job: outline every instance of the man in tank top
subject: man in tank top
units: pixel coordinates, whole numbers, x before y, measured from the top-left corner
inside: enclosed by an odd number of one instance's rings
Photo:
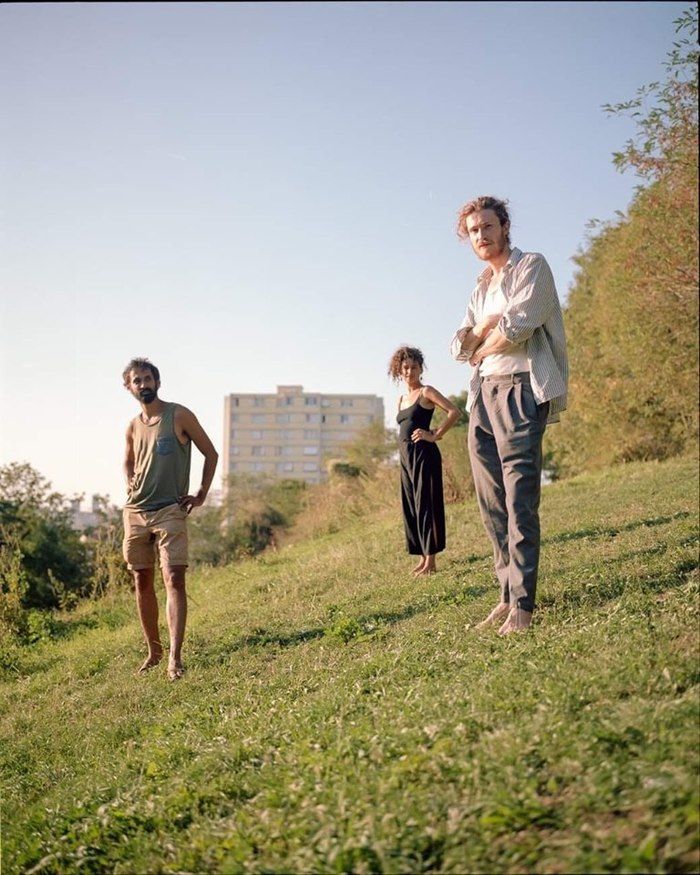
[[[463,322],[452,339],[451,352],[455,360],[472,365],[467,407],[470,414],[468,444],[478,504],[486,530],[493,544],[496,575],[501,589],[500,601],[480,626],[501,622],[500,635],[528,629],[534,609],[540,548],[539,500],[542,469],[542,440],[546,423],[557,421],[566,404],[568,369],[562,312],[551,271],[542,254],[522,252],[510,244],[510,219],[505,202],[492,197],[479,197],[465,205],[460,212],[457,231],[459,238],[470,241],[477,257],[487,263],[471,296]]]
[[[203,504],[214,476],[218,455],[211,441],[193,413],[185,407],[159,399],[160,378],[159,369],[147,359],[137,358],[130,361],[123,373],[124,386],[141,405],[141,413],[130,422],[127,429],[124,465],[127,487],[127,501],[124,508],[124,558],[134,576],[137,606],[149,654],[138,672],[143,674],[162,660],[163,652],[158,626],[158,606],[154,588],[156,550],[158,554],[167,595],[167,616],[170,644],[167,673],[171,680],[179,679],[183,673],[181,653],[187,614],[185,579],[188,557],[186,519],[192,509]],[[196,494],[189,494],[190,459],[192,442],[204,456],[202,483]]]

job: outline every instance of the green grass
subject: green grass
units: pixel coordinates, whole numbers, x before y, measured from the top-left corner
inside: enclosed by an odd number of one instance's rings
[[[473,504],[448,507],[448,547],[433,578],[412,580],[398,519],[361,520],[340,533],[295,545],[246,563],[191,575],[186,678],[169,684],[163,669],[137,679],[141,648],[135,610],[126,595],[86,606],[61,622],[59,638],[16,651],[0,687],[0,760],[2,767],[2,872],[603,872],[694,871],[698,870],[698,484],[694,459],[666,463],[631,465],[546,486],[542,499],[543,551],[536,626],[527,635],[502,638],[473,629],[497,598],[488,545]]]

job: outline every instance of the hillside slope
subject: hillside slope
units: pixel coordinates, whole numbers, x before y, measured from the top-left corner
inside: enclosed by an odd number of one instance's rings
[[[364,520],[339,534],[304,543],[244,564],[192,574],[186,678],[169,684],[162,669],[137,679],[141,639],[130,598],[122,593],[64,619],[62,638],[27,648],[0,684],[0,764],[2,768],[2,872],[319,871],[538,871],[693,871],[698,869],[698,638],[697,627],[698,485],[695,459],[625,466],[551,485],[543,491],[543,552],[537,621],[530,634],[505,638],[473,629],[497,598],[489,548],[473,505],[448,507],[448,547],[433,578],[411,579],[398,516],[394,522]]]

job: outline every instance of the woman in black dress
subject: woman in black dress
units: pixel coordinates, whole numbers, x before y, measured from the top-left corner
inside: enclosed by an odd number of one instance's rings
[[[391,357],[388,373],[395,382],[404,381],[407,393],[399,398],[398,413],[402,505],[408,553],[422,556],[412,573],[418,576],[434,573],[436,569],[435,554],[445,549],[445,524],[441,454],[436,444],[459,418],[459,410],[434,387],[422,384],[421,377],[424,366],[424,357],[419,349],[403,345]],[[448,415],[439,428],[431,430],[430,424],[436,405]]]

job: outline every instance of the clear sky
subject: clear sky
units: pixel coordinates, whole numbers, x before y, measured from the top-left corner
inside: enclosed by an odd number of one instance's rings
[[[461,203],[481,193],[509,198],[516,246],[546,254],[564,301],[575,268],[570,259],[585,240],[587,222],[626,209],[638,180],[615,171],[610,156],[632,133],[631,121],[605,115],[602,104],[630,99],[638,87],[663,76],[662,64],[674,38],[673,23],[688,2],[360,3],[124,4],[0,4],[0,223],[0,464],[27,460],[64,493],[106,493],[121,504],[123,434],[138,406],[120,384],[121,369],[133,355],[147,355],[162,369],[162,397],[189,406],[221,449],[225,393],[274,391],[278,384],[300,383],[309,391],[377,393],[392,416],[398,391],[386,378],[387,358],[401,342],[421,346],[429,364],[425,379],[447,395],[463,390],[468,368],[449,359],[448,342],[461,319],[480,264],[453,232]],[[202,469],[193,467],[193,488]]]

